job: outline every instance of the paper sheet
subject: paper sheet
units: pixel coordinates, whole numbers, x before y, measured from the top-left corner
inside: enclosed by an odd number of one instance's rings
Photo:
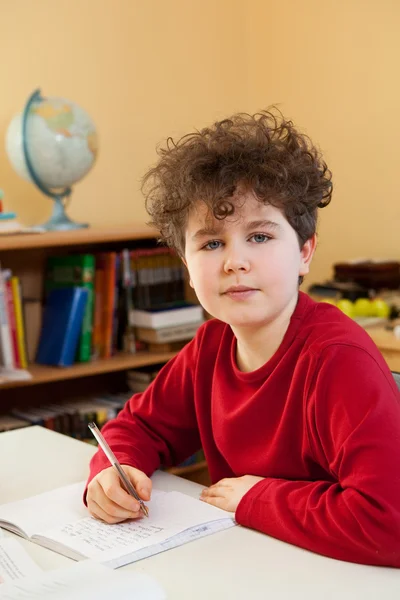
[[[42,571],[25,550],[23,546],[16,539],[9,537],[2,537],[0,540],[0,584],[14,581],[27,576],[36,575]]]
[[[87,510],[83,504],[82,499],[85,482],[80,482],[20,500],[1,505],[1,518],[12,523],[17,523],[20,529],[25,532],[29,538],[35,533],[61,525],[87,516]]]
[[[22,579],[17,582],[1,586],[0,596],[2,600],[44,600],[57,598],[57,600],[86,600],[90,599],[107,600],[111,597],[121,600],[165,600],[166,596],[159,584],[152,578],[144,574],[127,571],[114,571],[101,565],[95,564],[90,561],[85,561],[80,563],[74,563],[70,566],[52,571],[43,572],[39,575]]]
[[[178,492],[166,492],[153,490],[152,499],[148,504],[150,517],[109,525],[90,517],[67,523],[62,526],[43,532],[43,536],[64,545],[89,558],[105,563],[151,546],[158,545],[181,533],[213,521],[224,519],[228,526],[233,526],[233,521],[230,514]],[[200,536],[193,535],[192,540]]]

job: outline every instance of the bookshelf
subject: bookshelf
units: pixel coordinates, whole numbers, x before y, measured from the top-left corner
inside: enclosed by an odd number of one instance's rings
[[[50,232],[34,234],[0,235],[0,267],[10,269],[21,279],[23,296],[43,301],[44,275],[47,258],[55,254],[63,254],[119,251],[125,248],[154,247],[158,236],[157,231],[143,224],[134,223],[121,227],[93,227],[85,229],[63,232]],[[32,376],[29,380],[8,381],[0,385],[0,414],[4,413],[11,407],[19,404],[26,407],[39,406],[50,398],[59,401],[74,394],[78,397],[88,391],[100,391],[105,382],[117,381],[121,382],[125,370],[164,363],[174,356],[176,352],[159,352],[142,351],[135,354],[120,352],[109,358],[101,359],[86,363],[76,363],[72,366],[64,368],[33,364],[27,367]],[[173,469],[174,473],[202,483],[208,483],[207,463],[203,462],[185,467]]]
[[[138,224],[134,224],[131,226],[108,228],[97,227],[63,232],[51,232],[32,234],[4,235],[0,236],[0,252],[14,250],[20,251],[49,248],[94,245],[106,246],[111,243],[124,242],[125,246],[128,241],[137,241],[157,238],[157,232],[146,225]]]
[[[70,367],[62,368],[34,364],[29,366],[28,371],[32,374],[32,379],[27,380],[13,381],[1,384],[0,389],[25,387],[70,379],[75,379],[134,368],[160,363],[166,362],[176,354],[175,352],[139,352],[133,355],[128,353],[120,353],[108,359],[100,359],[92,362],[79,364],[77,363]]]

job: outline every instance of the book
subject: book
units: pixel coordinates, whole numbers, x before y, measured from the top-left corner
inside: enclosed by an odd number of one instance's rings
[[[193,304],[183,304],[181,307],[177,308],[161,310],[157,309],[147,310],[142,310],[134,309],[132,312],[132,321],[136,327],[152,328],[156,329],[158,328],[175,326],[198,322],[204,319],[203,309],[201,305]]]
[[[31,424],[29,421],[22,419],[14,417],[11,415],[2,415],[0,418],[0,432],[9,431],[20,428],[30,426]]]
[[[134,325],[132,321],[133,301],[133,293],[134,277],[131,269],[130,258],[130,253],[128,249],[124,249],[121,254],[122,264],[122,271],[121,275],[122,285],[122,296],[123,298],[120,322],[120,330],[122,334],[122,349],[127,352],[132,353],[136,353],[136,342],[134,330]]]
[[[110,594],[119,600],[166,600],[166,594],[155,579],[146,574],[129,571],[114,571],[102,565],[89,561],[70,565],[48,571],[42,571],[24,550],[20,544],[14,539],[8,539],[1,542],[0,547],[0,556],[2,556],[6,575],[1,587],[1,596],[8,600],[44,600],[48,598],[60,600],[87,600],[91,599],[102,600],[109,600]]]
[[[143,382],[139,381],[134,381],[127,379],[127,384],[132,393],[136,393],[134,394],[143,392],[149,387],[150,383]]]
[[[26,381],[32,379],[32,375],[29,371],[22,369],[17,369],[0,366],[0,384],[7,383],[11,381]]]
[[[158,373],[164,365],[164,363],[159,363],[161,364],[145,365],[140,368],[135,369],[131,369],[126,372],[126,375],[128,380],[145,382],[149,383],[156,377]]]
[[[21,363],[18,345],[17,323],[16,320],[16,309],[14,299],[13,291],[11,283],[11,271],[8,277],[5,277],[5,282],[7,301],[7,316],[11,334],[13,354],[14,365],[17,369],[21,367],[26,368],[26,364],[22,365]]]
[[[42,312],[43,310],[41,300],[30,299],[28,298],[23,300],[23,310],[25,330],[26,350],[28,363],[34,362],[36,356],[42,324]]]
[[[21,500],[0,505],[0,526],[22,537],[77,561],[90,559],[112,568],[117,568],[236,525],[232,514],[179,492],[167,492],[153,489],[152,498],[147,504],[150,517],[127,521],[113,525],[99,521],[90,516],[82,501],[85,482],[79,482]]]
[[[14,363],[14,357],[12,335],[8,315],[7,287],[4,273],[0,268],[0,364],[9,369],[14,369],[16,365]]]
[[[24,325],[23,315],[22,311],[21,288],[19,277],[13,276],[10,280],[15,314],[16,332],[17,344],[19,360],[21,368],[25,369],[28,364],[27,358]]]
[[[94,302],[95,256],[92,254],[78,254],[69,256],[52,256],[48,258],[46,269],[45,286],[46,294],[53,290],[68,287],[82,287],[86,289],[88,296],[79,338],[79,342],[77,350],[76,359],[79,362],[86,362],[91,360],[92,352],[92,338]]]
[[[39,364],[63,366],[70,366],[74,363],[79,337],[82,327],[88,296],[88,289],[81,287],[66,288],[56,289],[50,292],[47,298],[43,316],[43,322],[36,359]]]
[[[0,584],[7,584],[28,576],[36,575],[41,572],[40,568],[23,547],[19,541],[12,537],[0,537]],[[6,593],[4,597],[4,592],[7,587],[1,586],[0,597],[11,598]]]
[[[185,268],[180,258],[171,248],[159,247],[138,249],[130,251],[130,262],[133,287],[133,303],[137,309],[146,310],[157,307],[166,309],[181,305],[185,298]]]
[[[118,274],[117,270],[118,260],[117,252],[105,252],[96,255],[96,267],[103,271],[102,279],[103,289],[101,296],[102,309],[99,318],[101,328],[98,334],[96,332],[96,338],[101,358],[108,358],[112,356],[113,352],[113,337],[115,330],[115,316],[117,301],[117,287],[116,283]]]
[[[104,270],[105,266],[105,262],[101,255],[97,255],[96,260],[94,286],[94,308],[93,319],[92,342],[92,359],[96,360],[104,355],[104,346],[105,342],[104,325],[103,321],[105,282],[104,284],[105,276]]]
[[[172,342],[186,340],[190,340],[196,333],[199,327],[204,323],[204,319],[200,320],[200,321],[172,326],[156,328],[150,328],[138,327],[136,330],[136,335],[139,340],[150,343],[157,343]]]

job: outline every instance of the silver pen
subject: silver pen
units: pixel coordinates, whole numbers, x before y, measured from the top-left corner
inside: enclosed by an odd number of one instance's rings
[[[140,505],[140,509],[147,518],[149,515],[148,509],[121,467],[121,465],[98,428],[94,422],[89,422],[88,427],[111,464],[116,470],[126,491],[138,501]]]

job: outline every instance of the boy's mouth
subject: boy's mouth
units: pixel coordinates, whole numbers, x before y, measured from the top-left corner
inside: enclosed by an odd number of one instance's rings
[[[255,291],[256,292],[260,290],[246,286],[240,285],[238,286],[232,286],[225,290],[222,295],[225,295],[233,299],[239,299],[241,300],[246,299],[252,295]]]

